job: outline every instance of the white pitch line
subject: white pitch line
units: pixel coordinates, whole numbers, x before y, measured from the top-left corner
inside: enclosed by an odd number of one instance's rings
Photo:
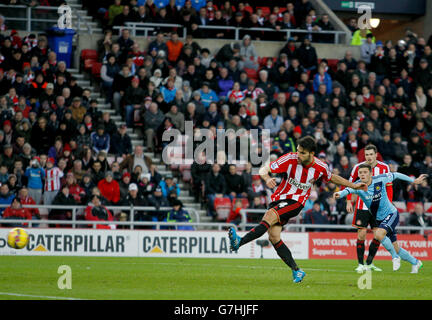
[[[135,265],[139,264],[146,265],[174,265],[178,266],[180,265],[185,266],[200,267],[198,266],[207,267],[215,267],[217,266],[231,268],[256,269],[275,269],[284,270],[288,268],[286,267],[264,266],[251,266],[235,265],[213,264],[186,264],[184,263],[180,264],[176,263],[160,262],[151,262],[147,263],[145,262],[141,263],[135,262],[118,262],[116,263],[123,264],[131,264]],[[324,269],[306,268],[301,268],[305,270],[316,271],[341,272],[347,273],[351,273],[355,274],[356,272],[353,270],[354,271],[342,270]]]
[[[47,299],[66,300],[88,300],[86,299],[77,298],[67,297],[47,296],[39,295],[21,294],[17,293],[3,292],[0,292],[0,295],[4,295],[22,297],[27,297],[40,298]]]

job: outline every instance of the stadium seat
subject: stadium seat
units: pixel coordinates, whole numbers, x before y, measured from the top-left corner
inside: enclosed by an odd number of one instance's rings
[[[94,63],[98,61],[97,60],[91,59],[85,59],[84,62],[84,70],[87,71],[91,71]]]
[[[339,61],[338,59],[326,59],[328,60],[328,64],[329,68],[330,68],[335,72],[337,72],[337,65]]]
[[[428,213],[432,213],[432,202],[425,202],[424,204],[424,208],[427,214]]]
[[[254,12],[253,8],[252,7],[248,5],[249,6],[245,6],[244,9],[246,11],[250,14],[253,14]]]
[[[415,208],[415,206],[418,204],[422,204],[419,202],[407,202],[407,211],[411,213],[414,212]]]
[[[245,68],[244,69],[244,70],[250,79],[255,81],[256,83],[258,79],[258,73],[255,69]]]
[[[81,51],[81,60],[84,61],[87,59],[97,60],[98,58],[98,54],[96,50],[92,49],[85,49]]]
[[[101,78],[100,77],[100,73],[102,65],[102,63],[97,62],[96,61],[93,65],[91,70],[92,76],[96,78],[97,79]]]
[[[230,198],[226,197],[222,197],[224,198],[215,198],[214,203],[214,207],[217,214],[217,219],[220,220],[226,220],[231,210],[232,206]]]

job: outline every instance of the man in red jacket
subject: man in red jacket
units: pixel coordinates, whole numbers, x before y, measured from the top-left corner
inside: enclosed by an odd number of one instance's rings
[[[98,187],[102,196],[108,200],[111,204],[116,204],[119,202],[120,198],[120,189],[119,185],[117,181],[113,179],[113,173],[110,171],[108,171],[105,176],[105,178],[100,181],[99,180]]]
[[[85,219],[89,221],[112,221],[114,220],[112,215],[110,211],[104,206],[101,203],[99,196],[95,195],[93,195],[91,201],[85,210]],[[99,224],[95,226],[98,229],[115,229],[115,225]]]
[[[20,200],[22,205],[36,205],[36,203],[34,199],[28,195],[28,189],[25,187],[23,187],[19,192],[19,200]],[[37,219],[41,219],[39,209],[35,208],[27,208],[27,210],[31,213],[32,217],[34,217]]]
[[[21,202],[19,198],[14,198],[13,202],[12,202],[11,206],[6,208],[3,214],[3,219],[16,219],[31,220],[32,216],[29,210],[25,208],[23,208]],[[10,227],[21,227],[25,225],[27,225],[27,223],[23,224],[18,223],[16,224],[5,224],[5,226]]]

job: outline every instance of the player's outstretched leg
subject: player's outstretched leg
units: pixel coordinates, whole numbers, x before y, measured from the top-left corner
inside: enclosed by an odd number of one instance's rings
[[[379,240],[374,238],[371,243],[369,249],[369,254],[367,258],[366,263],[367,263],[366,268],[375,271],[381,271],[383,270],[373,265],[373,260],[378,250],[380,243],[380,241]]]
[[[237,235],[234,228],[232,226],[229,230],[229,234],[231,249],[232,251],[236,251],[243,245],[256,239],[260,237],[267,232],[270,227],[277,222],[277,214],[274,210],[270,209],[265,214],[262,221],[257,226],[252,229],[242,238]]]
[[[394,241],[387,236],[381,241],[381,242],[383,246],[388,250],[392,257],[393,271],[396,271],[400,269],[400,265],[401,259],[397,253],[393,243]]]
[[[366,236],[367,230],[364,228],[358,228],[358,233],[356,249],[358,261],[359,264],[355,270],[359,273],[364,273],[362,272],[366,270],[366,268],[364,265],[364,260],[365,244],[364,244]]]
[[[412,264],[412,268],[411,273],[418,273],[420,269],[421,269],[423,265],[421,261],[412,256],[409,252],[402,248],[401,247],[398,253],[401,259],[406,261]]]
[[[271,227],[268,231],[269,235],[269,239],[278,255],[285,263],[288,266],[292,269],[293,281],[294,283],[298,283],[302,281],[306,274],[303,270],[299,269],[293,257],[291,252],[284,242],[280,238],[280,234],[282,230],[282,225],[276,224]]]

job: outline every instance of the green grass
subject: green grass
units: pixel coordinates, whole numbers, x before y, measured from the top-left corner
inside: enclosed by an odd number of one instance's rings
[[[199,299],[239,300],[306,299],[432,299],[432,261],[426,261],[419,274],[410,274],[411,265],[403,261],[399,272],[391,272],[391,261],[376,261],[376,265],[383,268],[383,272],[372,274],[372,290],[360,290],[356,284],[360,276],[353,271],[357,262],[350,260],[299,260],[298,263],[307,274],[303,282],[299,284],[292,283],[291,271],[279,260],[172,258],[136,258],[70,257],[2,256],[0,260],[0,299],[47,299],[41,296],[88,299]],[[72,270],[72,290],[59,290],[56,284],[60,276],[57,272],[59,265],[69,265]],[[4,295],[10,293],[39,296],[37,297]]]

